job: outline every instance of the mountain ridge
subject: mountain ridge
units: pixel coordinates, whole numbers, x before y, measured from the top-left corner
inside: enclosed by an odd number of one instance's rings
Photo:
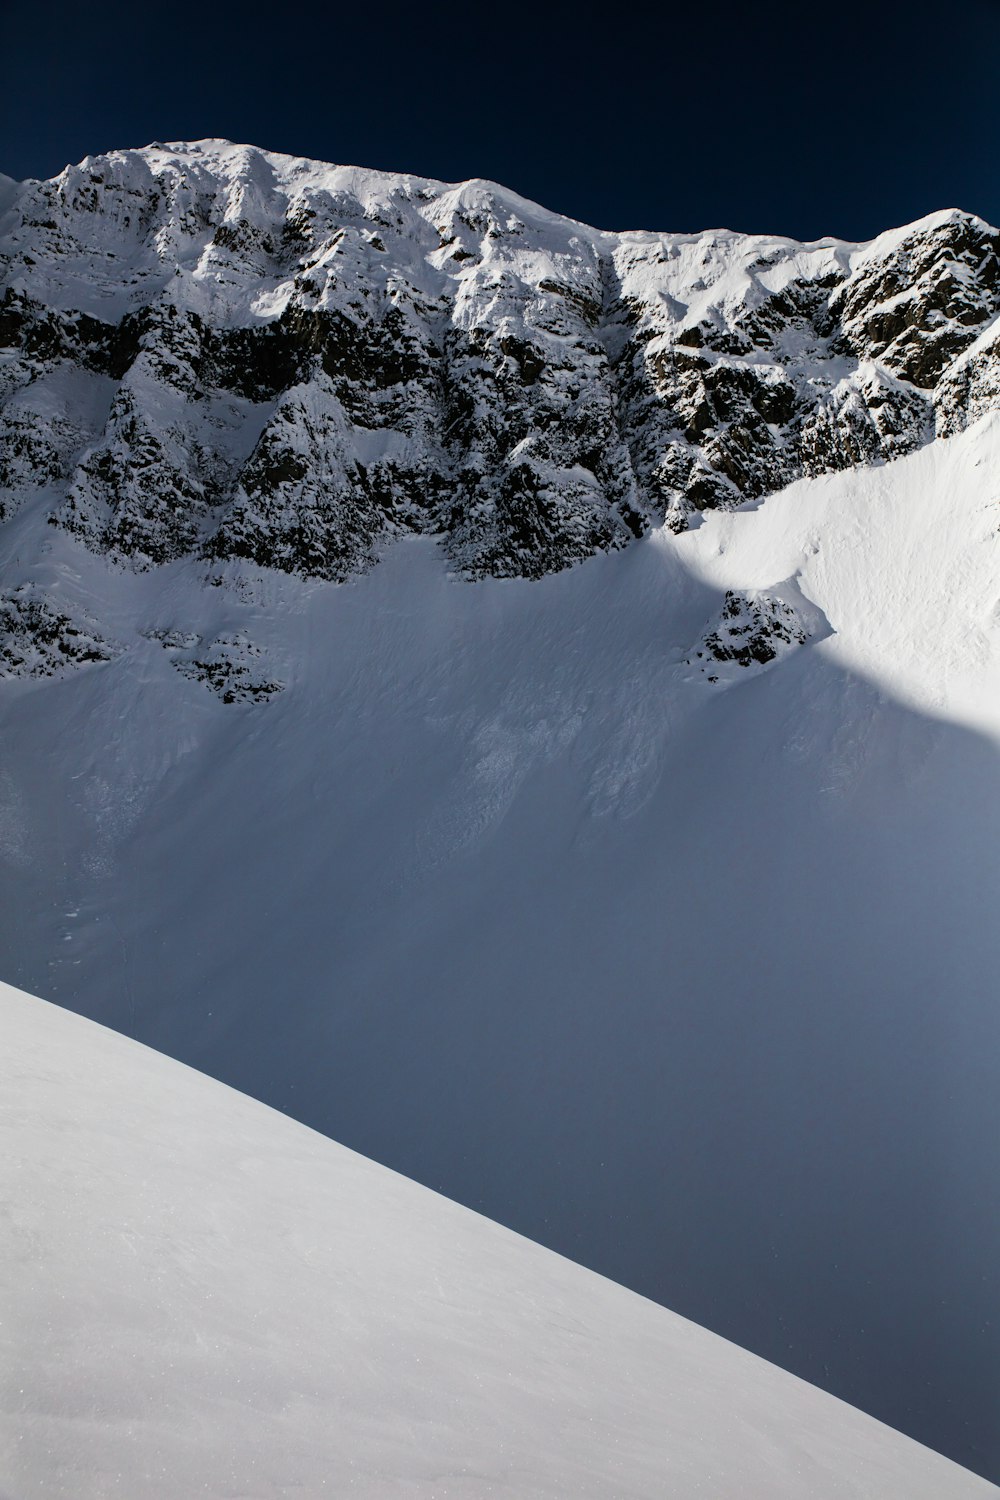
[[[7,516],[39,499],[50,521],[116,561],[142,569],[185,555],[211,561],[239,558],[303,575],[340,579],[373,565],[380,541],[413,531],[438,537],[459,575],[538,577],[665,524],[682,531],[707,509],[731,508],[806,475],[890,459],[964,426],[1000,400],[1000,234],[975,216],[948,209],[862,245],[707,231],[692,235],[596,231],[477,178],[462,184],[309,162],[211,140],[91,157],[49,181],[18,184],[1,220],[0,513]]]

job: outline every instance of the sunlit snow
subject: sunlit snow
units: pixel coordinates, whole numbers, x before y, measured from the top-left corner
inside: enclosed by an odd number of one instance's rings
[[[290,1496],[567,1497],[693,1500],[708,1493],[732,1500],[963,1500],[995,1493],[990,1486],[850,1408],[675,1316],[130,1041],[0,984],[4,1150],[2,1157],[0,1457],[3,1495],[11,1500],[173,1500],[194,1495],[245,1500]]]

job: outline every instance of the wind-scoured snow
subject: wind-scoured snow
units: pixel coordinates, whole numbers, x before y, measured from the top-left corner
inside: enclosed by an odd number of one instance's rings
[[[3,1311],[0,1440],[3,1493],[21,1500],[176,1500],[181,1495],[265,1500],[278,1496],[563,1497],[694,1500],[709,1491],[739,1500],[988,1500],[993,1487],[848,1407],[713,1335],[120,1036],[0,984],[2,1103],[6,1144],[0,1168]]]

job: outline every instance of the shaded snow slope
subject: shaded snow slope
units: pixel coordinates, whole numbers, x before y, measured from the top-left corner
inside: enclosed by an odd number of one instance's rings
[[[230,561],[214,589],[191,559],[139,574],[108,562],[24,510],[0,532],[0,557],[55,620],[99,621],[108,659],[0,681],[0,846],[4,862],[0,932],[8,977],[187,1061],[746,1345],[983,1472],[1000,1474],[998,1288],[1000,769],[998,419],[990,416],[965,433],[866,472],[817,478],[677,536],[664,527],[629,548],[540,580],[456,581],[435,541],[417,536],[383,548],[379,568],[341,586]]]
[[[52,1499],[309,1496],[579,1496],[689,1500],[708,1492],[742,1500],[987,1500],[994,1488],[861,1414],[699,1328],[132,1042],[0,984],[2,1100],[6,1142],[0,1173],[4,1317],[0,1433],[4,1494]]]

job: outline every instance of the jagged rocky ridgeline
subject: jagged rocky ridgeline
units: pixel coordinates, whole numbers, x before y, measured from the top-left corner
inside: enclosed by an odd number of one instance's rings
[[[960,428],[1000,401],[1000,234],[975,217],[950,210],[861,246],[711,232],[689,235],[602,232],[554,215],[488,182],[459,185],[312,163],[214,140],[92,157],[49,182],[0,183],[0,520],[34,500],[89,547],[142,569],[187,555],[251,559],[262,565],[335,580],[371,565],[381,538],[409,530],[438,535],[461,574],[536,577],[639,535],[653,523],[684,529],[692,513],[764,495],[798,477],[891,458]]]

